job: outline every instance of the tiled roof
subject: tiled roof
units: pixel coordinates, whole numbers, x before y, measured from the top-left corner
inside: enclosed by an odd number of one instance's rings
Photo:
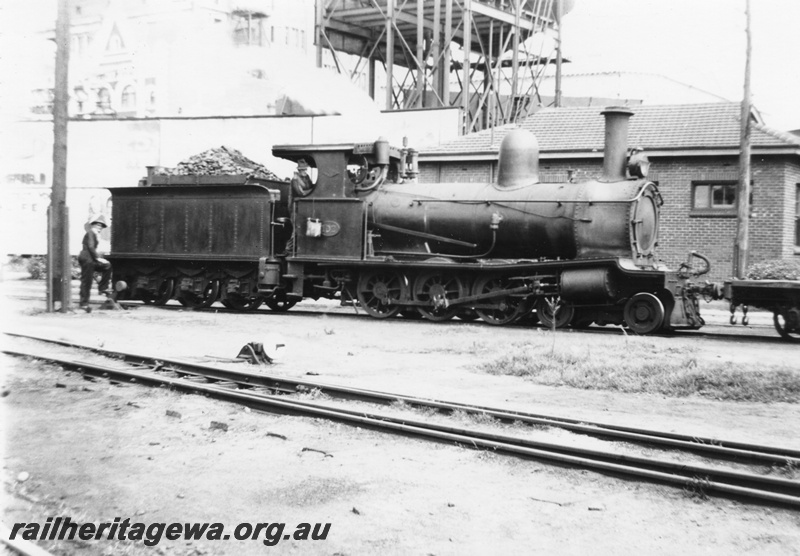
[[[628,146],[642,146],[646,151],[738,148],[740,141],[740,103],[721,102],[717,103],[679,105],[638,105],[630,109],[635,113],[630,121]],[[602,151],[604,147],[604,118],[599,107],[565,107],[543,109],[525,119],[518,127],[532,131],[538,140],[541,152],[583,152]],[[504,136],[513,126],[506,126],[463,136],[451,142],[424,150],[421,155],[471,154],[496,153]],[[800,137],[775,130],[755,121],[751,131],[751,147],[800,147]]]

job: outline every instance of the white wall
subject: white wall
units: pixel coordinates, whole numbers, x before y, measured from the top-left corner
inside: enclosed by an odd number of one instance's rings
[[[68,125],[67,202],[70,213],[70,244],[76,253],[80,248],[84,222],[98,211],[104,212],[109,188],[135,186],[146,173],[146,166],[173,166],[191,156],[212,148],[225,146],[237,149],[245,156],[267,167],[281,177],[289,177],[295,165],[271,155],[272,145],[349,143],[374,141],[380,136],[386,137],[392,145],[401,146],[404,137],[408,137],[410,147],[419,148],[441,144],[458,136],[460,124],[459,109],[448,108],[439,110],[384,112],[365,117],[345,116],[310,116],[231,118],[112,120],[70,121]],[[0,249],[7,254],[42,254],[46,252],[46,214],[52,182],[53,123],[48,121],[11,123],[3,129],[0,164]]]

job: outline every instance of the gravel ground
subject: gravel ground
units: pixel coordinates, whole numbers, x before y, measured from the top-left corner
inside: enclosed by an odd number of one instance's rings
[[[795,511],[750,505],[726,499],[704,499],[682,490],[451,445],[427,442],[308,418],[254,412],[240,406],[159,389],[88,380],[51,366],[3,356],[1,366],[4,501],[2,522],[8,526],[67,515],[77,522],[112,522],[117,517],[143,523],[222,523],[231,540],[162,540],[152,548],[139,541],[45,541],[37,544],[55,554],[264,554],[497,554],[800,554],[800,514]],[[299,314],[198,312],[141,307],[130,310],[46,314],[35,294],[43,285],[4,275],[3,329],[116,349],[201,361],[234,357],[245,342],[285,343],[270,373],[437,398],[790,447],[800,450],[800,408],[795,404],[728,403],[695,397],[677,398],[542,386],[518,377],[487,375],[478,364],[497,357],[515,343],[535,339],[548,332],[519,327],[498,328],[455,322],[441,325],[397,319],[390,322],[354,317],[326,303],[302,303]],[[800,347],[771,341],[677,337],[646,340],[679,348],[701,342],[700,356],[713,360],[752,361],[754,369],[797,360]],[[265,546],[266,527],[257,540],[234,541],[232,532],[239,523],[286,523],[283,533],[294,533],[299,523],[330,524],[325,540],[280,539],[274,546]],[[750,328],[726,328],[773,338],[769,315],[753,313]],[[607,443],[556,430],[534,431],[554,440],[603,446]],[[557,333],[557,342],[608,342],[609,335]],[[725,306],[715,306],[705,316],[712,330],[728,321]],[[33,344],[3,335],[4,346],[25,349]]]

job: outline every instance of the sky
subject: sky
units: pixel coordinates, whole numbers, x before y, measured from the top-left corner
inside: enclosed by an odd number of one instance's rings
[[[642,72],[659,74],[735,101],[743,99],[746,52],[746,0],[575,0],[573,10],[563,18],[562,33],[564,55],[573,62],[564,66],[564,74],[610,71]],[[751,96],[754,106],[760,111],[768,125],[783,130],[800,129],[800,49],[798,43],[800,16],[800,0],[750,0],[752,49],[751,66]]]
[[[565,74],[593,72],[623,71],[659,74],[734,101],[739,101],[743,98],[746,49],[745,18],[746,0],[574,0],[574,8],[563,19],[562,32],[565,56],[573,62],[564,66]],[[751,0],[752,51],[751,88],[753,103],[770,126],[783,130],[800,129],[800,51],[797,39],[800,20],[800,0]],[[1,0],[0,5],[0,30],[11,43],[11,49],[29,30],[52,26],[55,13],[53,0]],[[14,58],[19,62],[6,67],[0,81],[7,80],[12,72],[17,81],[25,81],[25,66],[36,61],[25,58],[24,51],[17,50]],[[276,2],[290,2],[294,0],[272,0]]]

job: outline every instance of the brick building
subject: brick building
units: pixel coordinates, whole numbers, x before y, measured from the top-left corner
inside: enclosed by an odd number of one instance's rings
[[[664,200],[661,216],[659,258],[674,269],[692,249],[708,256],[713,265],[708,279],[719,280],[732,276],[737,220],[736,191],[740,137],[740,103],[712,103],[708,104],[634,106],[630,124],[628,146],[644,148],[651,162],[650,179],[657,183]],[[752,192],[749,263],[779,258],[800,258],[800,137],[765,127],[757,112],[753,110],[751,132],[752,165],[751,170]],[[524,120],[519,127],[532,131],[538,139],[540,150],[540,181],[547,182],[581,181],[600,176],[603,166],[604,120],[598,107],[544,109]],[[510,127],[482,131],[424,151],[420,155],[420,181],[429,183],[446,182],[490,182],[496,179],[498,147]]]

